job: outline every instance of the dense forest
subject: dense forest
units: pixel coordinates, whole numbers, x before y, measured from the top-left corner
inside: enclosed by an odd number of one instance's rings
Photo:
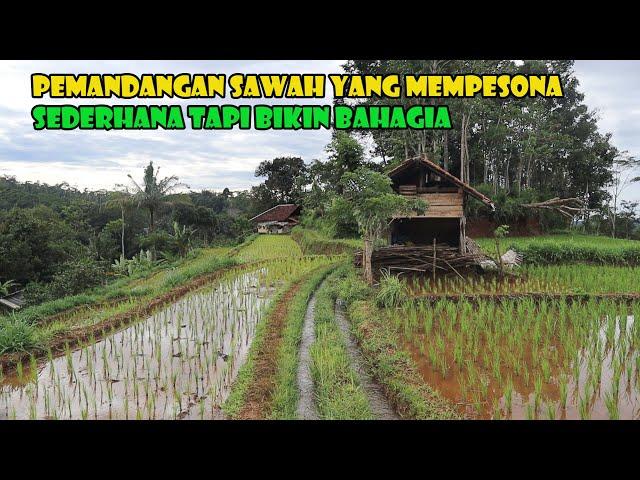
[[[175,177],[159,178],[158,169],[151,163],[146,167],[141,183],[129,178],[128,184],[112,191],[80,191],[66,184],[54,185],[18,181],[12,177],[0,177],[0,283],[11,281],[27,287],[27,300],[36,303],[61,295],[74,293],[103,282],[107,273],[126,274],[186,255],[191,248],[199,246],[235,243],[250,232],[251,202],[245,191],[235,194],[226,189],[219,193],[207,191],[180,193],[185,188]]]
[[[562,78],[564,98],[501,98],[393,99],[406,105],[446,103],[451,108],[452,130],[379,130],[365,133],[334,131],[324,160],[283,157],[263,161],[254,172],[263,182],[245,191],[191,191],[175,177],[163,177],[151,162],[138,180],[123,176],[123,184],[110,191],[80,191],[66,184],[52,185],[19,181],[9,176],[0,177],[0,287],[7,291],[14,285],[25,286],[28,302],[35,303],[73,293],[105,281],[112,275],[122,275],[188,255],[192,247],[238,243],[252,232],[249,218],[279,203],[298,203],[304,206],[303,223],[330,236],[349,237],[358,235],[358,222],[348,202],[337,201],[345,195],[344,175],[365,168],[382,173],[406,158],[423,153],[491,197],[498,207],[493,213],[477,202],[469,202],[467,215],[471,218],[485,216],[498,223],[512,223],[534,215],[547,229],[576,227],[588,232],[639,239],[638,203],[621,201],[621,195],[630,183],[640,180],[631,174],[639,162],[611,144],[611,135],[598,131],[595,114],[586,107],[571,61],[513,61],[353,60],[343,66],[348,73],[361,74],[410,73],[415,74],[455,74],[460,72],[559,74]],[[522,204],[556,197],[583,199],[586,208],[570,223],[561,216],[523,208]],[[369,104],[384,104],[392,101],[373,97],[362,101]]]

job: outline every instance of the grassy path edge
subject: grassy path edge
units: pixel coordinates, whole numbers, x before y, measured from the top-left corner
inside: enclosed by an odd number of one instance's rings
[[[316,293],[316,305],[314,318],[315,340],[310,349],[311,361],[310,367],[314,385],[317,410],[321,419],[338,420],[365,420],[375,418],[360,377],[353,366],[345,340],[339,327],[335,313],[336,282],[341,268],[330,274],[320,286]]]
[[[298,347],[307,304],[311,296],[321,282],[336,265],[332,265],[319,268],[292,282],[276,296],[269,306],[264,319],[258,326],[246,361],[239,371],[229,396],[222,406],[224,414],[230,419],[253,418],[254,412],[248,417],[247,406],[249,392],[257,381],[255,377],[256,365],[264,347],[265,339],[272,323],[274,314],[290,292],[294,292],[286,305],[286,315],[276,353],[277,368],[273,379],[275,383],[269,398],[263,399],[266,404],[259,418],[296,418],[296,410],[298,397],[297,384]]]
[[[242,270],[250,267],[254,264],[239,264],[222,260],[217,265],[216,269],[207,273],[197,275],[178,287],[174,287],[144,304],[139,304],[120,314],[112,316],[106,320],[86,327],[73,330],[53,338],[46,344],[32,350],[7,353],[0,355],[0,367],[5,371],[15,368],[18,362],[23,362],[32,356],[38,359],[47,357],[49,348],[54,354],[64,351],[67,345],[72,348],[89,339],[98,340],[113,331],[124,328],[159,309],[178,300],[184,296],[215,281],[225,274],[237,270]]]
[[[371,288],[358,277],[352,266],[341,268],[342,280],[338,288],[340,296],[347,306],[347,317],[367,364],[368,370],[384,390],[387,398],[401,417],[407,419],[459,419],[460,417],[453,407],[434,390],[424,382],[413,360],[398,342],[398,335],[394,328],[383,318],[375,304],[374,293]]]
[[[347,314],[364,357],[375,380],[382,386],[386,395],[402,418],[425,419],[456,419],[460,417],[452,407],[423,381],[408,353],[403,350],[397,341],[397,334],[390,325],[381,318],[375,307],[369,301],[354,301],[348,308]]]
[[[371,377],[366,366],[366,361],[357,343],[357,340],[353,334],[346,316],[342,302],[336,299],[334,310],[334,316],[335,322],[341,333],[342,339],[349,357],[351,368],[356,374],[360,384],[368,400],[371,411],[376,419],[389,420],[398,420],[400,418],[386,396],[384,389]]]
[[[311,297],[325,278],[338,266],[334,263],[318,270],[310,275],[289,307],[283,338],[278,357],[278,372],[276,378],[276,387],[274,392],[271,412],[268,418],[277,419],[296,419],[298,399],[297,376],[299,357],[298,353],[302,330],[308,302]]]

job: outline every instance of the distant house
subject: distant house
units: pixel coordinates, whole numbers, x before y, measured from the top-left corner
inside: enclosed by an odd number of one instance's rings
[[[293,227],[299,223],[299,215],[301,210],[300,206],[293,204],[278,205],[250,219],[251,222],[255,224],[259,234],[280,234],[289,233]]]
[[[4,309],[15,310],[13,311],[20,309],[24,303],[23,290],[21,290],[2,297],[0,297],[0,310]]]

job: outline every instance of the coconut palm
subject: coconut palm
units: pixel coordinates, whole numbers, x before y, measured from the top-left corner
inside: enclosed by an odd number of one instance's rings
[[[155,214],[162,206],[171,204],[176,202],[167,199],[175,190],[181,187],[187,186],[179,182],[178,177],[172,176],[160,179],[158,177],[160,168],[154,169],[152,160],[144,171],[143,185],[141,186],[135,181],[131,175],[128,175],[135,189],[134,198],[137,202],[139,206],[148,210],[150,214],[149,232],[153,231],[154,225]]]

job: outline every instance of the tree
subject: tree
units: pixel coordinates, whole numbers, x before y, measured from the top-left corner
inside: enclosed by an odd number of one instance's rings
[[[364,150],[361,144],[357,140],[347,133],[343,131],[337,131],[333,133],[332,141],[325,147],[329,157],[327,162],[318,164],[315,168],[320,170],[320,177],[325,185],[331,190],[342,193],[342,185],[340,181],[344,174],[348,172],[353,172],[365,164],[364,159]]]
[[[391,179],[387,176],[364,167],[360,167],[353,172],[346,172],[340,181],[343,191],[343,197],[335,196],[332,208],[337,209],[347,208],[351,210],[356,220],[364,241],[363,256],[363,265],[365,279],[369,284],[373,284],[373,274],[371,260],[374,245],[381,237],[388,225],[389,219],[395,214],[402,214],[415,210],[419,212],[426,208],[426,204],[420,200],[411,200],[394,193],[391,186]]]
[[[591,209],[601,206],[606,198],[606,190],[611,180],[611,166],[617,151],[611,144],[611,135],[599,133],[596,114],[587,108],[576,77],[572,61],[538,60],[515,61],[507,60],[448,60],[350,60],[344,66],[346,73],[377,75],[393,74],[432,75],[458,75],[462,73],[490,74],[559,75],[563,89],[563,97],[532,97],[462,98],[407,97],[403,88],[400,97],[393,102],[404,106],[445,104],[449,107],[453,128],[445,131],[431,130],[374,130],[367,133],[375,143],[374,152],[391,166],[408,158],[424,153],[432,160],[474,186],[489,184],[492,196],[503,192],[517,196],[533,189],[543,198],[560,197],[564,198],[585,197]],[[390,100],[374,96],[356,101],[362,105],[388,105]]]
[[[160,168],[154,169],[152,160],[144,171],[142,187],[135,181],[131,175],[128,175],[135,189],[134,199],[137,200],[139,206],[148,210],[150,215],[149,232],[153,231],[154,227],[154,223],[155,213],[163,206],[175,203],[175,199],[171,200],[166,198],[181,187],[186,187],[186,185],[180,183],[178,177],[174,176],[166,177],[162,179],[158,178]]]
[[[301,199],[301,195],[305,185],[307,184],[306,177],[307,170],[304,161],[299,157],[279,157],[269,161],[262,161],[255,171],[255,177],[267,177],[263,184],[265,190],[275,203],[298,203]]]
[[[6,211],[0,210],[0,271],[3,278],[11,278],[25,285],[29,281],[49,281],[60,264],[75,256],[81,255],[86,250],[78,240],[78,233],[49,207],[42,205],[27,209],[17,208]]]
[[[624,191],[634,182],[640,181],[640,177],[634,177],[634,169],[640,166],[640,159],[631,156],[626,152],[622,152],[615,158],[612,173],[612,177],[610,194],[610,200],[608,208],[612,231],[612,237],[616,238],[616,224],[619,213],[619,200]]]
[[[640,220],[637,216],[636,212],[637,212],[640,202],[635,202],[622,200],[621,205],[620,212],[618,216],[618,221],[621,223],[627,239],[631,238],[632,235],[636,227]]]
[[[106,206],[116,206],[120,209],[121,217],[121,233],[120,237],[121,249],[121,258],[125,258],[126,254],[125,249],[125,211],[133,205],[132,197],[127,188],[125,186],[124,190],[113,192],[110,199],[107,201]]]

